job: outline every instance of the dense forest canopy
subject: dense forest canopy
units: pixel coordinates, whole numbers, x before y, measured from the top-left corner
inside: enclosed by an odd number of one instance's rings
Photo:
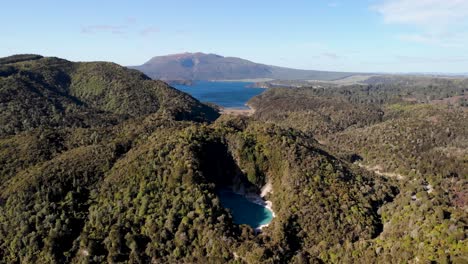
[[[468,87],[468,80],[452,78],[402,77],[390,76],[370,79],[371,84],[323,87],[283,88],[270,89],[250,100],[249,104],[255,109],[254,119],[302,131],[315,137],[332,152],[354,164],[380,175],[397,181],[399,193],[394,200],[381,208],[380,213],[384,218],[384,230],[376,239],[363,243],[354,243],[345,250],[337,246],[333,255],[335,261],[357,261],[362,257],[372,256],[379,260],[402,262],[415,259],[442,262],[464,262],[468,253],[466,245],[466,229],[460,227],[467,225],[468,195],[468,109],[466,103]],[[464,258],[454,258],[451,249],[460,248]],[[382,252],[390,253],[393,258],[387,259],[382,256]],[[457,225],[460,229],[457,235],[452,233]]]
[[[443,262],[463,263],[467,261],[466,231],[467,219],[468,118],[466,108],[461,104],[449,104],[443,99],[466,95],[466,81],[434,82],[433,86],[397,82],[321,89],[271,89],[248,102],[257,110],[252,117],[219,116],[218,111],[160,81],[150,80],[147,76],[112,63],[78,63],[33,55],[19,55],[0,59],[0,263],[327,263],[360,262],[364,263]],[[273,186],[268,198],[272,202],[277,217],[259,234],[247,225],[235,225],[229,211],[222,207],[215,190],[234,183],[234,178],[258,192],[267,182]]]

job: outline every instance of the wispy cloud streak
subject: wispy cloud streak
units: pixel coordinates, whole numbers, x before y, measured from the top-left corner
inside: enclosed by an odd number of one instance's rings
[[[81,33],[88,34],[100,33],[105,32],[115,34],[124,34],[125,32],[125,26],[106,25],[102,24],[104,25],[93,25],[83,26],[81,30]]]
[[[411,42],[433,45],[449,48],[465,47],[468,40],[468,0],[384,0],[371,8],[383,17],[383,21],[388,24],[397,24],[411,26],[413,32],[398,36],[400,40]],[[415,30],[420,32],[414,32]]]

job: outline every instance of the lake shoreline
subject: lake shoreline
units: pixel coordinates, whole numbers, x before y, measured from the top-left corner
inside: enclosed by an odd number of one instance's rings
[[[254,228],[255,232],[261,232],[263,228],[268,227],[276,216],[276,215],[272,207],[273,203],[269,200],[265,200],[264,197],[268,194],[272,192],[272,188],[271,183],[267,183],[262,189],[260,194],[254,193],[253,192],[243,193],[233,192],[243,196],[250,201],[259,205],[265,208],[271,212],[272,216],[272,218],[270,222],[266,224],[264,224]]]
[[[231,188],[225,188],[224,191],[238,195],[249,201],[249,202],[257,205],[269,211],[271,215],[271,219],[268,223],[255,226],[250,225],[254,230],[257,233],[261,232],[263,228],[264,228],[270,225],[273,220],[276,216],[275,212],[273,210],[272,206],[272,202],[268,200],[264,200],[261,195],[253,192],[246,192],[242,190],[238,191],[234,190]],[[219,191],[223,192],[223,190]]]
[[[256,197],[253,197],[253,199],[251,201],[258,204],[262,206],[271,212],[272,216],[272,217],[271,221],[267,224],[264,224],[259,226],[253,229],[257,232],[261,232],[263,228],[268,227],[276,216],[276,215],[272,208],[272,202],[268,200],[262,200],[264,199],[260,196]],[[250,199],[247,197],[246,195],[247,199]]]
[[[222,107],[220,113],[223,114],[238,116],[251,116],[255,113],[255,109],[250,106],[247,104],[245,104],[245,107]]]
[[[209,80],[207,81],[214,82],[232,82],[249,83],[266,82],[275,80],[276,79],[268,78],[254,78],[250,79],[243,79],[225,80]]]
[[[246,109],[250,108],[246,104],[251,98],[264,92],[264,89],[260,88],[247,88],[253,83],[247,82],[222,82],[198,81],[191,86],[178,84],[174,85],[174,88],[189,94],[193,97],[202,102],[212,103],[227,109]],[[244,115],[248,113],[241,113]]]
[[[251,109],[233,108],[235,107],[231,108],[222,108],[220,112],[222,114],[238,116],[251,116],[254,114],[254,110],[252,109]]]

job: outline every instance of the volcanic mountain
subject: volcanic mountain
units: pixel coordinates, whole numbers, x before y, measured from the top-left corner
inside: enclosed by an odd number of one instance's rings
[[[185,53],[154,57],[142,65],[138,66],[131,66],[130,68],[139,70],[154,79],[169,80],[229,80],[252,79],[262,78],[288,80],[334,80],[344,78],[353,75],[352,73],[319,71],[313,70],[302,70],[261,64],[235,57],[225,57],[214,54],[199,53]]]

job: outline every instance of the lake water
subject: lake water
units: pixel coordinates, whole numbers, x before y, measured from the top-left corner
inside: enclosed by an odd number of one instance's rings
[[[231,108],[248,109],[244,104],[253,97],[261,93],[266,89],[258,88],[248,88],[247,86],[251,85],[254,83],[242,82],[223,82],[201,81],[196,81],[194,85],[190,86],[182,85],[172,85],[176,88],[191,95],[202,102],[210,102],[226,108]]]
[[[248,199],[244,196],[227,190],[223,190],[218,193],[222,207],[230,209],[233,219],[236,224],[246,224],[254,228],[258,228],[262,225],[269,224],[273,218],[272,212],[268,209]]]

